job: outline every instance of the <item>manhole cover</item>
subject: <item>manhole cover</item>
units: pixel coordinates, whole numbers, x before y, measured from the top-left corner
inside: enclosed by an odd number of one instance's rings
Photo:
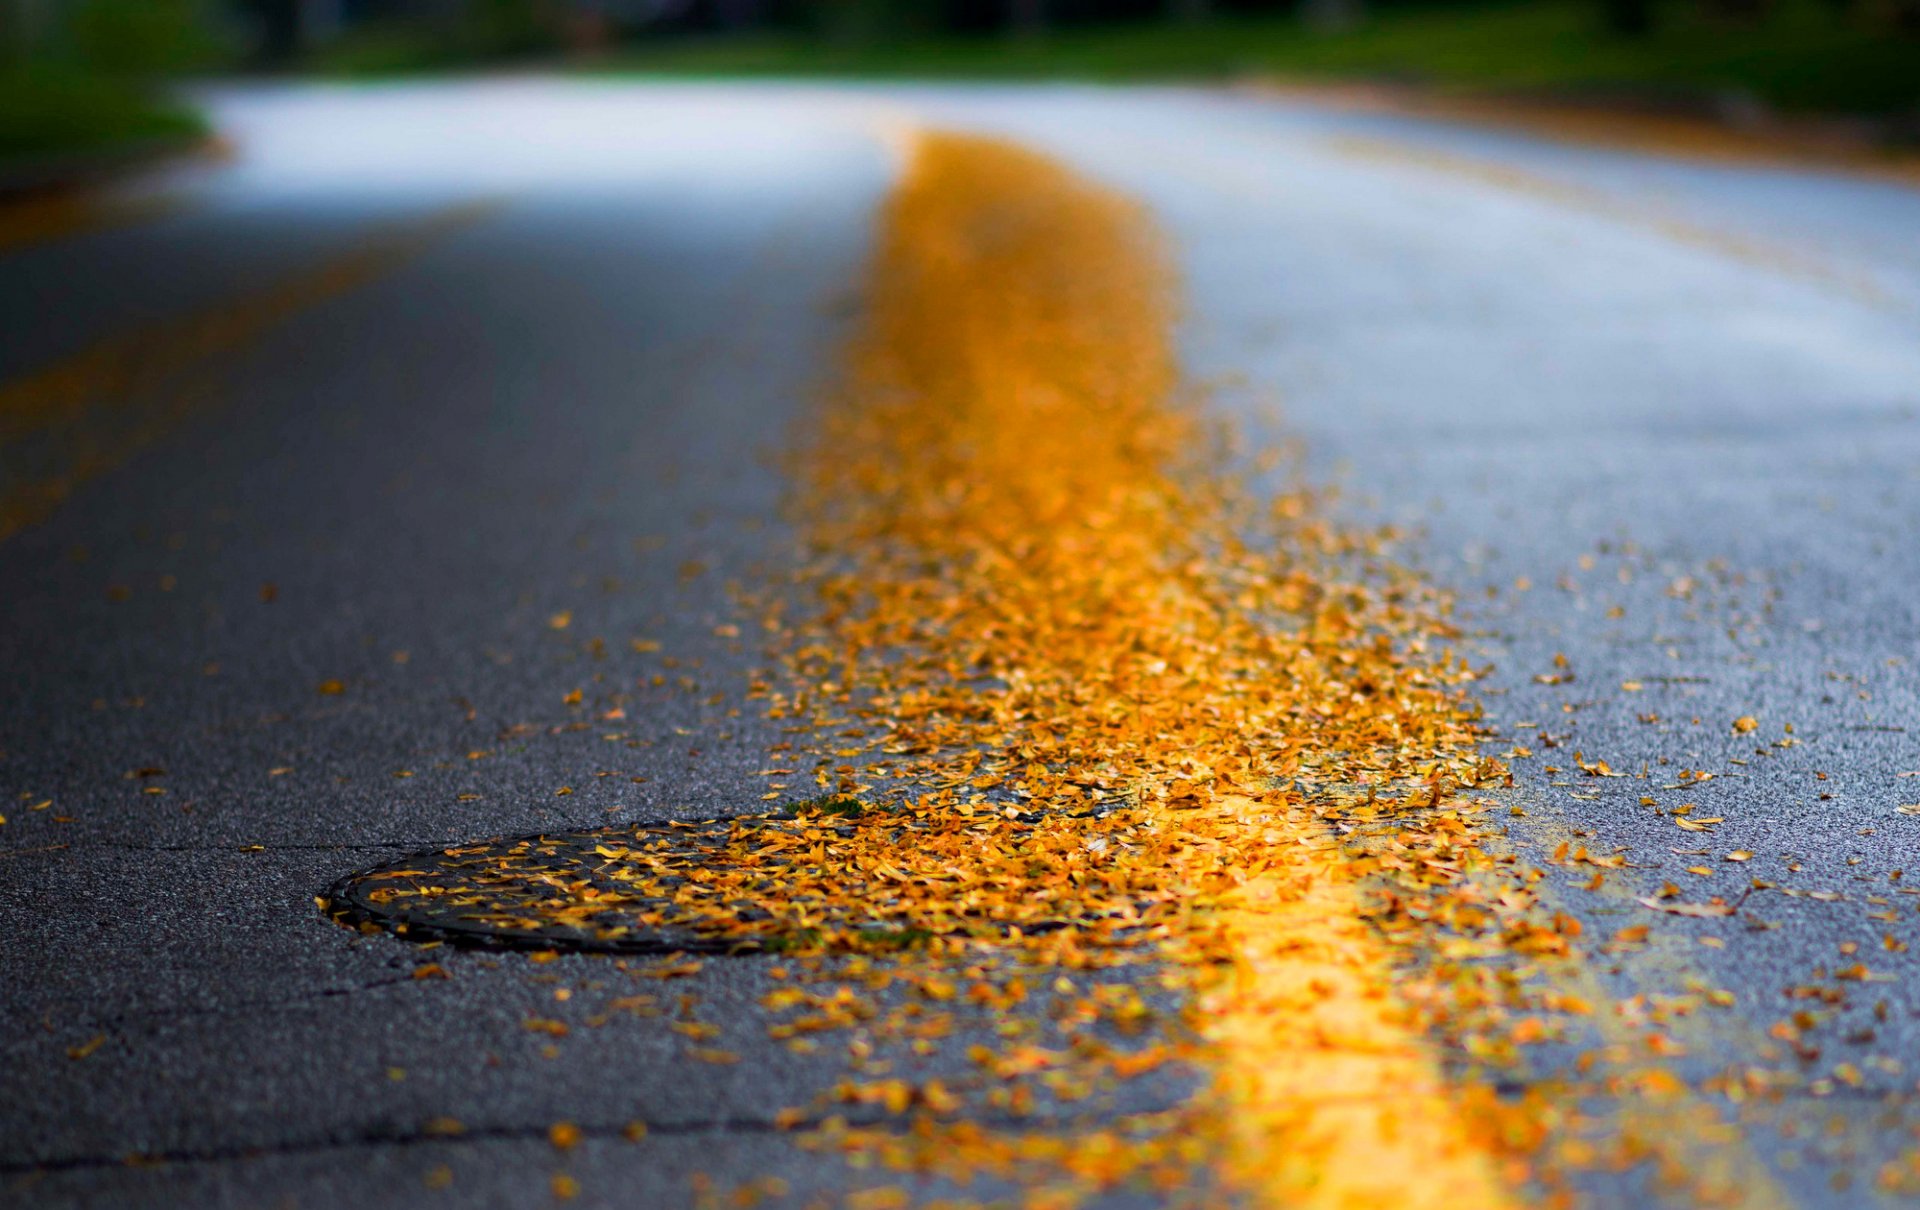
[[[670,823],[491,840],[415,854],[341,879],[323,897],[323,910],[340,923],[365,929],[382,929],[409,939],[498,948],[561,949],[645,954],[679,951],[721,951],[764,948],[767,939],[748,929],[730,935],[726,920],[709,912],[675,912],[675,892],[685,884],[684,869],[719,866],[734,828],[748,822],[723,820],[688,824]],[[750,913],[735,912],[736,924],[755,924]]]
[[[1053,889],[1022,895],[1020,886],[1042,854],[1062,842],[1080,843],[1087,814],[938,816],[836,803],[806,811],[687,823],[653,823],[483,841],[416,854],[345,877],[320,898],[323,911],[342,924],[412,939],[483,947],[649,954],[672,952],[734,953],[803,948],[825,943],[864,949],[914,946],[935,936],[1040,933],[1076,926],[1115,943],[1140,926],[1145,905],[1090,901]]]

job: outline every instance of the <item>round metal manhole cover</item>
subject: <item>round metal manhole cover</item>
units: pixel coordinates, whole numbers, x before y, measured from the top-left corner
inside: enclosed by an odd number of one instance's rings
[[[734,830],[751,822],[723,820],[623,827],[490,840],[416,854],[345,877],[322,896],[322,909],[338,922],[367,931],[384,930],[409,939],[496,948],[559,949],[640,954],[765,948],[767,937],[749,927],[756,923],[751,912],[734,911],[735,934],[723,915],[709,910],[675,911],[678,893],[685,893],[687,871],[719,867]]]
[[[1044,849],[1049,831],[1085,816],[988,814],[959,818],[875,809],[841,801],[805,811],[696,822],[650,823],[483,841],[415,854],[345,877],[319,898],[323,912],[344,925],[413,939],[492,948],[651,954],[674,952],[737,953],[803,948],[829,941],[866,948],[907,947],[938,936],[1048,932],[1076,925],[1116,940],[1142,923],[1138,911],[1065,899],[982,893],[996,881],[995,871],[975,867],[991,853],[1025,865],[1021,843],[1005,844],[1007,832],[1022,830]],[[983,847],[981,829],[991,827],[1002,844]]]

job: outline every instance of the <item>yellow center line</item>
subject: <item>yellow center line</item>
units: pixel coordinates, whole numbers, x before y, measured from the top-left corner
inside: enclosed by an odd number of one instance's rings
[[[1119,897],[1188,896],[1163,952],[1196,994],[1214,1082],[1203,1132],[1229,1181],[1263,1205],[1317,1207],[1510,1205],[1495,1159],[1467,1123],[1415,1019],[1394,993],[1394,962],[1368,923],[1328,813],[1284,780],[1303,773],[1467,780],[1478,758],[1444,668],[1393,654],[1386,631],[1415,625],[1361,589],[1320,579],[1306,550],[1284,547],[1277,557],[1240,544],[1251,519],[1213,461],[1210,425],[1180,401],[1171,346],[1172,295],[1152,230],[1138,209],[1046,158],[991,140],[923,133],[882,219],[866,329],[855,339],[846,388],[829,400],[799,468],[817,545],[852,560],[853,574],[821,582],[830,599],[874,601],[833,615],[823,636],[850,654],[839,681],[879,692],[885,705],[865,712],[941,752],[917,772],[941,783],[1015,787],[1026,802],[1063,812],[1102,789],[1130,806],[1080,831]],[[990,671],[1007,689],[989,693],[950,682],[951,669]],[[983,749],[1008,754],[1013,774],[966,777]],[[1313,528],[1294,542],[1337,542]]]
[[[1341,156],[1390,166],[1421,169],[1479,183],[1662,236],[1670,241],[1758,268],[1826,286],[1874,307],[1894,309],[1900,305],[1868,276],[1839,267],[1809,249],[1704,225],[1652,204],[1522,169],[1496,160],[1470,156],[1385,137],[1345,135],[1329,139],[1324,145]]]
[[[497,201],[462,203],[375,229],[344,250],[255,291],[216,304],[193,314],[102,340],[29,375],[0,386],[0,448],[44,441],[51,467],[0,492],[0,542],[44,519],[85,482],[113,469],[168,432],[212,396],[193,374],[304,311],[374,280],[437,240],[495,210]]]
[[[85,192],[61,192],[49,196],[32,198],[0,206],[0,253],[103,229],[133,224],[176,213],[188,204],[179,194],[157,193],[128,198],[104,198]]]
[[[1495,1160],[1464,1124],[1436,1058],[1391,991],[1394,964],[1362,914],[1362,905],[1340,855],[1310,857],[1303,855],[1249,882],[1223,923],[1236,961],[1207,1006],[1210,1038],[1221,1048],[1214,1085],[1232,1129],[1227,1161],[1236,1184],[1261,1194],[1266,1205],[1359,1209],[1378,1206],[1495,1209],[1516,1204],[1500,1181]]]

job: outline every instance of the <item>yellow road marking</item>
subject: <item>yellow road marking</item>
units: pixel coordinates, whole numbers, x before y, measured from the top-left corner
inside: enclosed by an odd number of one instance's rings
[[[178,211],[185,204],[179,195],[156,194],[124,199],[106,199],[83,193],[61,193],[0,206],[0,253],[16,248],[52,241],[95,230],[141,222]]]
[[[1251,880],[1224,922],[1237,961],[1208,1008],[1211,1036],[1221,1049],[1215,1080],[1231,1130],[1229,1163],[1237,1184],[1262,1194],[1267,1205],[1362,1209],[1374,1207],[1495,1209],[1514,1204],[1498,1178],[1493,1160],[1464,1127],[1438,1063],[1391,993],[1391,959],[1367,923],[1340,853],[1314,853],[1297,837],[1276,838],[1279,868]]]
[[[1479,99],[1463,96],[1441,97],[1425,89],[1401,90],[1376,86],[1257,82],[1242,87],[1247,94],[1300,101],[1313,105],[1364,112],[1388,112],[1514,131],[1564,144],[1600,147],[1688,162],[1810,169],[1911,186],[1920,185],[1920,157],[1900,153],[1870,140],[1836,139],[1830,129],[1779,126],[1743,131],[1709,117],[1636,113],[1614,108],[1523,104],[1509,99]]]
[[[849,651],[875,654],[904,640],[951,668],[988,668],[1013,687],[1003,696],[906,677],[880,663],[847,674],[897,696],[896,716],[981,719],[937,732],[961,754],[978,742],[1018,755],[1028,797],[1063,810],[1098,769],[1125,783],[1135,812],[1085,829],[1117,885],[1188,884],[1195,909],[1167,950],[1195,979],[1214,1075],[1212,1142],[1230,1179],[1261,1204],[1312,1208],[1506,1206],[1511,1200],[1393,985],[1393,964],[1369,927],[1324,813],[1278,785],[1276,775],[1324,764],[1387,777],[1473,764],[1471,736],[1447,694],[1319,595],[1327,586],[1234,548],[1231,491],[1209,469],[1207,427],[1177,399],[1170,289],[1152,234],[1139,210],[1045,158],[990,140],[922,133],[882,220],[866,329],[855,342],[847,389],[830,400],[800,470],[821,546],[853,552],[860,570],[837,594],[872,593],[876,609],[843,617],[836,636]],[[1304,616],[1301,629],[1276,631],[1258,615],[1283,608]],[[1384,697],[1355,696],[1339,678],[1352,673]],[[1134,841],[1123,823],[1179,843]],[[1281,735],[1289,721],[1307,729],[1298,748]]]
[[[371,281],[440,238],[494,210],[496,202],[468,202],[377,229],[340,253],[281,279],[264,290],[242,295],[188,316],[101,341],[31,375],[0,386],[0,447],[28,441],[48,441],[57,466],[0,494],[0,542],[45,518],[82,484],[118,465],[164,434],[210,396],[203,385],[190,375],[303,311]]]
[[[1390,138],[1348,135],[1329,139],[1326,145],[1342,156],[1384,164],[1418,168],[1484,184],[1661,235],[1671,241],[1752,266],[1821,284],[1876,307],[1894,307],[1895,302],[1871,278],[1841,269],[1805,249],[1700,224],[1653,205],[1522,169],[1496,160],[1474,157]]]

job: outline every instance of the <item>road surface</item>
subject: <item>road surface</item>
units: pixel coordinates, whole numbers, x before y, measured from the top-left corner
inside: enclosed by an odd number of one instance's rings
[[[661,987],[746,1058],[703,1063],[657,1018],[583,1027],[631,982],[598,959],[432,952],[447,978],[419,977],[414,946],[340,929],[313,897],[356,868],[479,837],[731,813],[759,805],[779,726],[739,699],[758,652],[731,632],[735,593],[791,557],[776,453],[836,364],[905,122],[1006,135],[1142,200],[1166,236],[1182,283],[1181,356],[1215,408],[1261,438],[1294,443],[1346,521],[1403,527],[1402,555],[1456,595],[1465,651],[1495,669],[1478,690],[1514,769],[1508,837],[1590,939],[1655,923],[1652,941],[1601,951],[1590,973],[1630,1038],[1665,1030],[1690,1087],[1755,1064],[1800,1077],[1771,1096],[1699,1095],[1710,1155],[1754,1205],[1870,1206],[1906,1187],[1920,1073],[1919,908],[1899,875],[1919,861],[1920,717],[1920,190],[1788,166],[1685,161],[1291,100],[1179,90],[684,85],[521,79],[394,86],[233,88],[206,96],[234,157],[159,185],[166,203],[0,252],[0,581],[8,585],[0,721],[1,1188],[15,1205],[396,1205],[544,1205],[565,1173],[583,1205],[693,1205],[701,1188],[777,1176],[797,1205],[874,1183],[775,1128],[843,1070],[840,1055],[799,1056],[762,1036],[770,957],[715,960]],[[1576,1178],[1586,1205],[1689,1204],[1697,1190],[1598,1164]],[[1740,903],[1736,916],[1680,918],[1641,906],[1667,883]],[[1550,863],[1560,842],[1629,858],[1595,894],[1590,866]],[[1188,1080],[1146,1080],[1113,1112],[1178,1103]],[[1543,1046],[1541,1079],[1578,1062],[1578,1046]],[[575,706],[617,685],[621,718]],[[1703,988],[1731,996],[1661,1015]],[[1710,830],[1675,826],[1682,800]]]

